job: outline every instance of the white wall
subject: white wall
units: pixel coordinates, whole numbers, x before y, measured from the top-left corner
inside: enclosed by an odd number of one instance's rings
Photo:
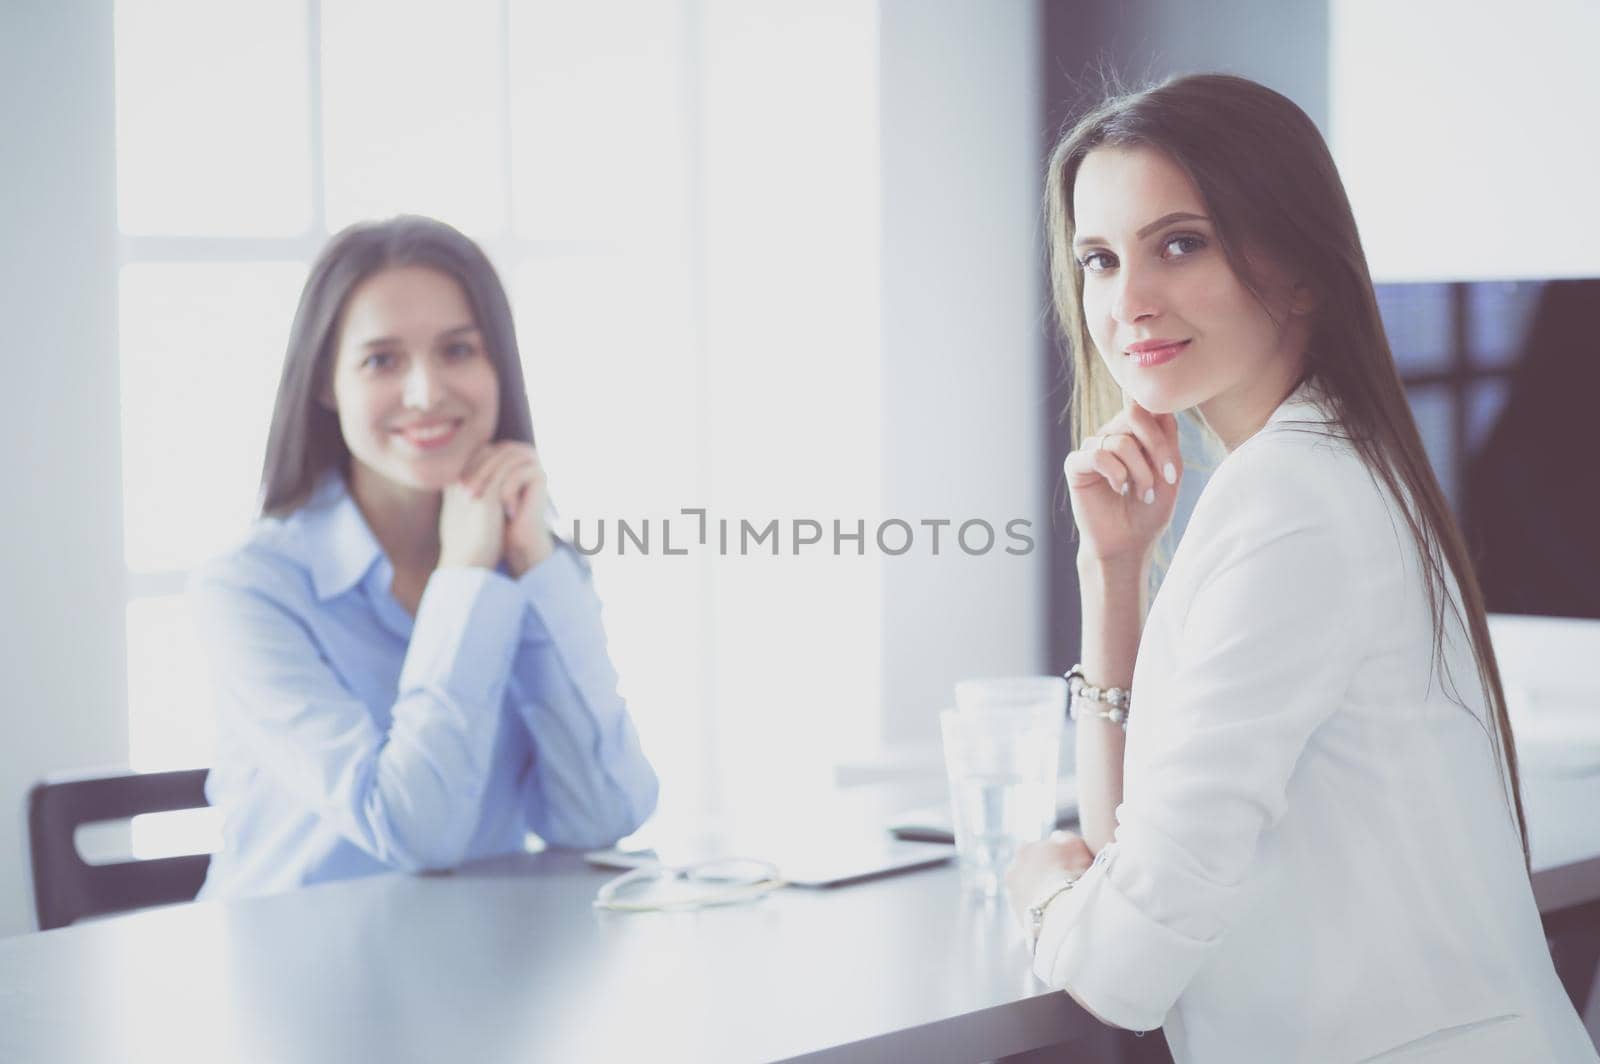
[[[884,746],[937,741],[936,718],[958,678],[1043,669],[1044,569],[1042,286],[1038,265],[1041,100],[1037,3],[1031,0],[976,4],[944,0],[714,2],[703,5],[704,182],[707,349],[713,383],[705,432],[714,455],[707,492],[714,504],[738,504],[750,513],[867,520],[899,518],[916,528],[916,546],[902,556],[840,556],[747,560],[720,569],[709,623],[717,653],[759,663],[758,684],[717,686],[711,701],[717,736],[711,758],[739,805]],[[955,544],[956,524],[984,518],[1001,534],[988,554],[970,557]],[[1024,558],[1005,554],[1004,525],[1014,517],[1032,521],[1035,550]],[[778,599],[793,626],[747,623]],[[923,520],[950,520],[936,557]]]
[[[824,544],[797,552],[786,529],[779,555],[714,558],[705,621],[714,660],[705,719],[714,724],[706,759],[722,792],[707,797],[730,811],[785,804],[792,793],[825,785],[834,752],[869,745],[880,697],[878,557],[832,552],[832,522],[872,521],[881,499],[879,449],[879,214],[877,10],[857,0],[708,0],[700,5],[699,75],[700,139],[698,236],[703,259],[705,393],[695,431],[705,446],[702,492],[713,518],[751,522],[814,520],[826,528]]]
[[[0,675],[5,678],[0,745],[0,936],[33,929],[24,825],[25,793],[32,781],[58,769],[123,762],[127,748],[123,661],[123,603],[115,282],[112,33],[111,0],[56,3],[51,0],[9,0],[0,7],[0,142],[6,145],[0,183],[0,300],[7,399],[0,423],[0,450],[6,462],[5,518],[0,523],[0,587],[5,609],[0,625]]]
[[[1600,216],[1589,206],[1600,166],[1600,140],[1594,133],[1600,93],[1593,52],[1600,35],[1600,6],[1589,0],[1528,0],[1515,4],[1464,4],[1441,0],[1331,0],[1331,144],[1347,188],[1372,271],[1376,281],[1600,277]]]
[[[953,682],[963,677],[1036,672],[1044,668],[1046,510],[1043,439],[1045,420],[1056,413],[1042,395],[1045,315],[1040,253],[1042,98],[1038,5],[1030,0],[977,4],[953,0],[882,0],[880,80],[882,187],[882,444],[884,514],[908,520],[985,518],[1001,532],[1009,518],[1030,519],[1035,546],[1028,556],[1008,556],[1000,545],[984,556],[968,556],[952,543],[954,525],[946,529],[938,558],[919,550],[883,561],[883,737],[887,743],[937,741],[936,712],[951,702]]]

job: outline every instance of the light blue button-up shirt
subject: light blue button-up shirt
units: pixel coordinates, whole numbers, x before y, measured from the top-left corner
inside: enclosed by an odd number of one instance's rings
[[[308,504],[285,519],[262,519],[243,546],[195,573],[188,594],[211,667],[218,717],[216,757],[206,790],[224,814],[223,850],[214,856],[201,898],[237,897],[385,871],[447,868],[469,859],[522,849],[530,829],[552,846],[603,847],[636,830],[654,809],[658,786],[618,690],[588,569],[566,545],[518,579],[480,568],[442,568],[431,574],[414,619],[389,591],[395,572],[339,475],[324,478]]]

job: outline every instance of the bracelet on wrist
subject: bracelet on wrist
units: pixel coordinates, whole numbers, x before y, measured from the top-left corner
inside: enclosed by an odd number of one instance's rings
[[[1108,720],[1125,728],[1131,707],[1131,691],[1125,688],[1096,686],[1088,682],[1084,675],[1082,665],[1077,663],[1064,676],[1068,684],[1069,696],[1069,715],[1074,722],[1086,717]]]
[[[1061,896],[1077,885],[1095,866],[1108,864],[1114,852],[1114,844],[1108,844],[1101,848],[1087,868],[1059,883],[1037,903],[1027,909],[1030,937],[1030,950],[1037,960],[1037,950],[1048,908]]]
[[[1030,948],[1036,954],[1039,939],[1042,932],[1045,913],[1050,904],[1063,894],[1074,887],[1081,876],[1076,876],[1057,886],[1036,904],[1029,907],[1028,912],[1030,936]]]

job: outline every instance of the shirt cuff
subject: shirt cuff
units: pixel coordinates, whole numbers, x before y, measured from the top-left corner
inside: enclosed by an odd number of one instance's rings
[[[525,572],[517,581],[525,602],[531,607],[523,624],[523,638],[530,641],[550,641],[556,632],[564,639],[603,631],[599,624],[599,612],[588,574],[571,549],[558,545],[551,555]]]
[[[400,681],[401,690],[440,687],[472,702],[495,702],[510,668],[526,604],[515,583],[498,573],[475,566],[436,569],[429,579],[420,602]]]
[[[1188,938],[1147,917],[1111,881],[1108,874],[1115,855],[1102,850],[1105,861],[1097,861],[1075,885],[1047,908],[1034,956],[1033,974],[1054,988],[1069,990],[1084,1006],[1109,1023],[1128,1030],[1145,1031],[1161,1027],[1166,1016],[1209,953],[1211,944]]]

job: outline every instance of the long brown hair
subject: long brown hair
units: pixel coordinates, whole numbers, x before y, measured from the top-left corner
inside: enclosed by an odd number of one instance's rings
[[[1097,357],[1082,312],[1083,272],[1074,255],[1073,189],[1079,166],[1094,148],[1143,146],[1163,151],[1189,175],[1209,209],[1220,244],[1235,273],[1259,299],[1262,293],[1242,248],[1262,248],[1273,262],[1292,263],[1318,299],[1305,368],[1324,394],[1337,427],[1402,510],[1425,573],[1434,629],[1434,666],[1444,663],[1446,607],[1469,633],[1486,702],[1493,721],[1490,742],[1510,780],[1510,804],[1530,864],[1516,756],[1500,675],[1490,639],[1483,596],[1463,539],[1424,450],[1383,328],[1370,275],[1349,202],[1330,152],[1314,123],[1289,98],[1236,75],[1182,76],[1139,91],[1116,94],[1083,115],[1059,141],[1049,159],[1046,194],[1047,233],[1053,300],[1068,351],[1073,384],[1069,415],[1074,448],[1122,405],[1118,388]],[[1450,595],[1448,576],[1454,575],[1461,601]]]
[[[304,505],[324,472],[347,465],[349,455],[336,414],[317,401],[330,370],[345,305],[354,289],[375,273],[393,267],[419,264],[452,276],[464,290],[498,380],[500,404],[494,439],[533,442],[531,417],[509,301],[490,260],[473,241],[446,223],[420,216],[400,216],[385,221],[356,223],[332,237],[311,267],[291,329],[264,460],[261,487],[261,514],[282,517]]]

